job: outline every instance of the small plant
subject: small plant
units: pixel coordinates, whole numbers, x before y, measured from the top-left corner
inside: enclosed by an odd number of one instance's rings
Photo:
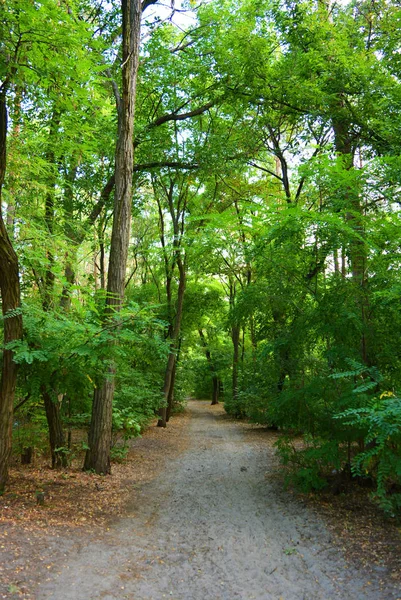
[[[119,434],[121,434],[124,440],[127,441],[132,438],[139,436],[141,431],[140,416],[129,408],[120,409],[116,408],[113,411],[113,431]]]
[[[70,448],[69,448],[65,446],[61,447],[55,448],[56,455],[57,454],[66,458],[67,464],[69,466],[71,466],[72,462],[76,457],[75,451]]]
[[[301,449],[296,448],[290,438],[286,437],[280,438],[276,443],[280,457],[284,465],[288,465],[290,468],[286,478],[286,484],[292,483],[303,492],[318,491],[323,489],[328,485],[327,475],[334,470],[338,470],[341,465],[341,451],[337,442],[309,436],[305,436],[304,441],[305,447]]]
[[[125,445],[116,445],[111,448],[110,456],[112,461],[119,463],[123,462],[126,460],[129,450],[128,444],[123,444]]]
[[[347,426],[363,428],[367,432],[365,438],[365,450],[361,452],[353,459],[351,468],[354,475],[365,477],[370,476],[376,480],[377,486],[374,496],[387,514],[394,514],[401,509],[401,399],[390,392],[384,392],[380,396],[369,401],[367,407],[347,410],[336,416]]]

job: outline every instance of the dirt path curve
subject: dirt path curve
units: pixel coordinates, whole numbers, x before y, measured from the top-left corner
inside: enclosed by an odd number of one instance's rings
[[[191,402],[190,448],[168,466],[166,476],[142,487],[132,508],[132,515],[120,520],[101,539],[86,545],[85,541],[68,556],[60,574],[41,585],[34,597],[40,600],[79,600],[106,599],[159,600],[166,598],[177,600],[332,600],[384,600],[397,597],[395,590],[380,588],[379,578],[368,581],[364,574],[348,568],[340,552],[331,545],[330,535],[321,521],[300,502],[291,498],[266,474],[273,459],[271,450],[253,441],[241,425],[226,419],[203,402]]]

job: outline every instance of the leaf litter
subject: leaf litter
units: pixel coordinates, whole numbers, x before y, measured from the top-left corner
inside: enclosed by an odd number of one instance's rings
[[[10,471],[10,480],[5,494],[0,497],[0,598],[35,598],[30,593],[40,580],[46,580],[49,572],[58,571],[59,563],[79,536],[98,537],[117,518],[123,515],[128,504],[132,502],[137,489],[154,479],[164,467],[164,462],[176,456],[186,448],[189,439],[184,434],[190,415],[186,411],[173,417],[166,429],[156,427],[154,422],[140,437],[131,441],[129,453],[125,461],[113,464],[111,476],[102,476],[82,471],[83,455],[76,458],[69,470],[51,470],[48,465],[48,457],[42,457],[36,460],[33,465],[13,467]],[[37,501],[38,492],[44,492],[44,504],[40,505]]]

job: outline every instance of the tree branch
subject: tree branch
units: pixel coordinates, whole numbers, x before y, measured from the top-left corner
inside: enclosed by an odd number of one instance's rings
[[[138,164],[134,166],[134,171],[136,172],[149,170],[155,168],[164,168],[162,167],[175,168],[189,170],[198,169],[200,164],[183,163],[175,161],[162,161],[160,162],[154,162],[150,163]]]
[[[116,82],[112,77],[112,75],[110,69],[106,69],[105,73],[108,79],[109,79],[112,86],[113,91],[115,99],[116,107],[118,115],[120,115],[121,111],[121,99],[119,90],[118,86]]]
[[[150,6],[156,4],[158,0],[143,0],[141,6],[142,13]]]
[[[282,178],[278,175],[268,169],[257,164],[251,161],[249,161],[247,165],[252,166],[258,169],[271,175],[276,178],[280,181],[282,182]]]

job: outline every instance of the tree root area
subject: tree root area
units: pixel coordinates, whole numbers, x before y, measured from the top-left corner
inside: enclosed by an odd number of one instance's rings
[[[30,506],[31,518],[27,518],[18,501],[6,508],[6,497],[1,500],[1,572],[0,597],[69,600],[109,599],[156,600],[167,598],[178,600],[332,600],[387,600],[401,598],[399,576],[400,536],[394,523],[385,521],[360,492],[334,498],[301,496],[283,489],[280,469],[273,446],[278,434],[228,418],[221,407],[192,401],[185,416],[174,417],[166,430],[154,427],[142,438],[134,442],[132,456],[108,479],[76,473],[75,496],[62,491],[43,506]],[[96,510],[96,498],[103,508]]]

